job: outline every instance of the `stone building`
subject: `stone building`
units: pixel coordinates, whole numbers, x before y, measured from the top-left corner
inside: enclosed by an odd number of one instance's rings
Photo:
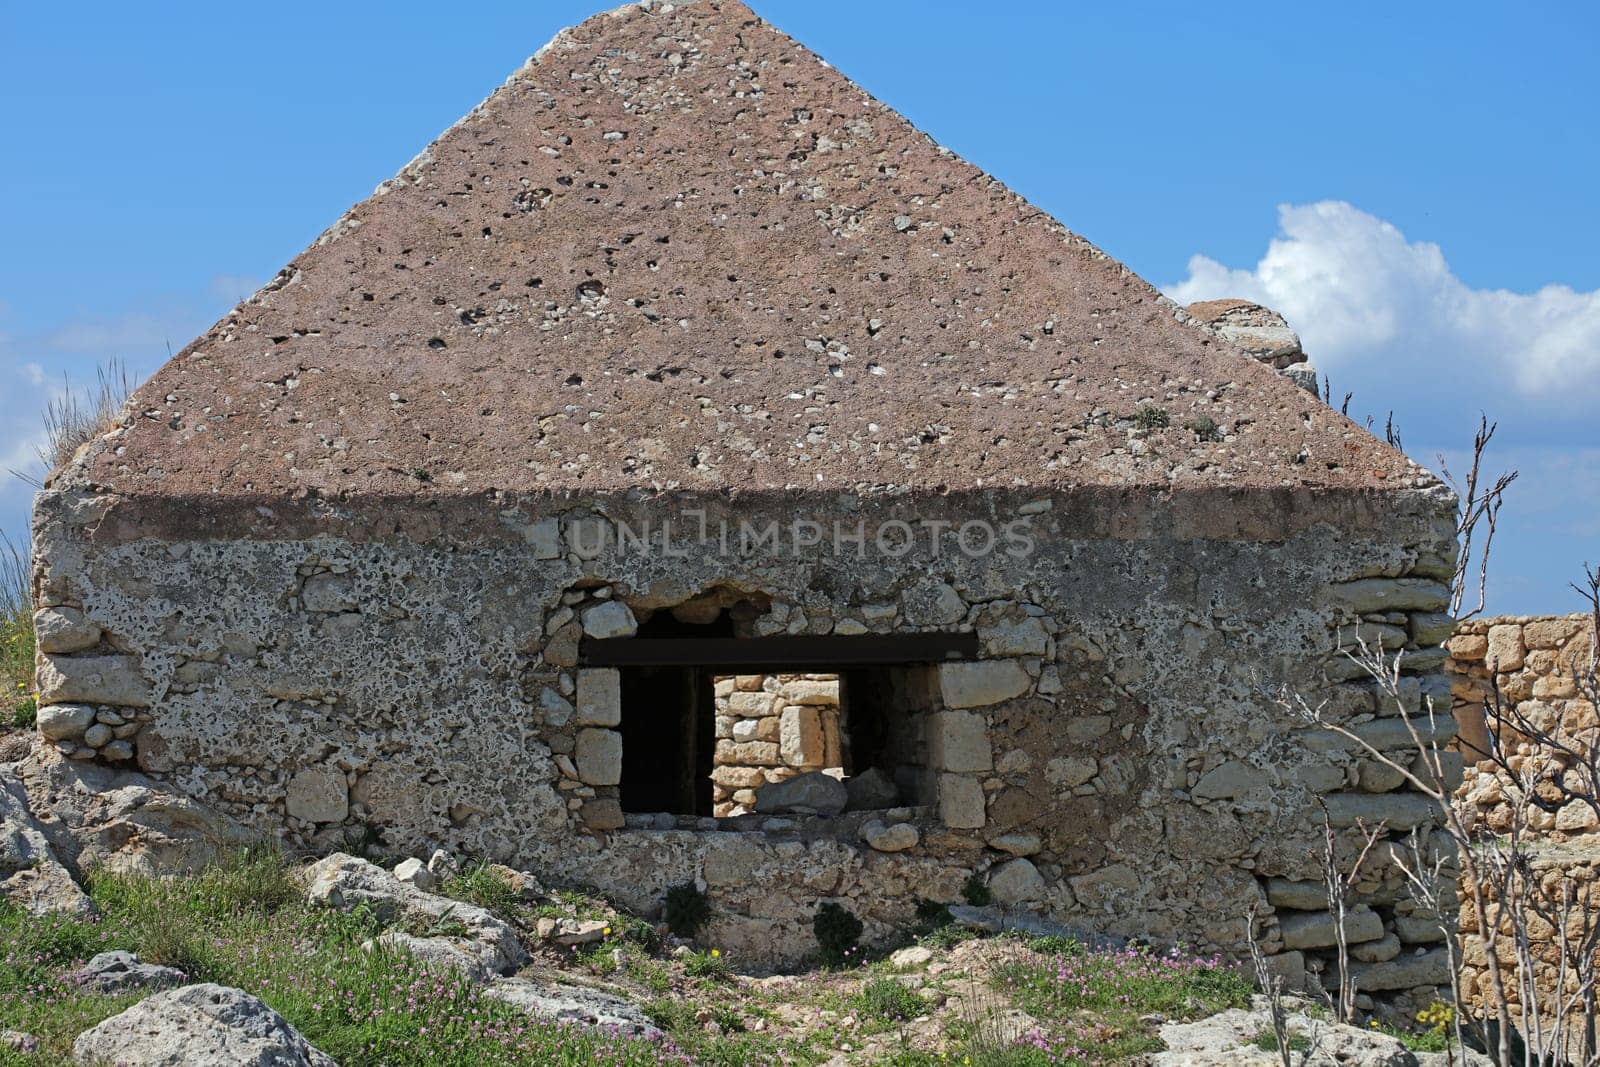
[[[1400,834],[1432,813],[1345,746],[1280,711],[1269,690],[1294,686],[1387,745],[1406,737],[1340,651],[1359,632],[1408,649],[1408,693],[1448,693],[1441,669],[1455,502],[1437,480],[1181,309],[1116,261],[947,150],[735,0],[628,6],[562,33],[494,93],[139,389],[119,422],[53,477],[35,510],[41,728],[66,758],[129,763],[297,849],[332,849],[368,833],[410,854],[443,845],[592,886],[649,912],[671,884],[698,880],[711,896],[713,942],[750,960],[790,960],[812,949],[810,919],[820,901],[844,903],[880,938],[911,920],[920,899],[957,903],[975,876],[1000,904],[1091,930],[1238,951],[1252,905],[1285,973],[1314,969],[1333,938],[1316,900],[1321,794],[1339,825],[1383,817]],[[1372,967],[1417,948],[1396,935],[1394,872],[1374,871],[1354,933]],[[837,677],[832,743],[798,686]]]

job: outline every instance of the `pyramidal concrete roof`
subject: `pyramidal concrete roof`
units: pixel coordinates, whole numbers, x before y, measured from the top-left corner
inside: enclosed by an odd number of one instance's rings
[[[122,426],[77,464],[80,478],[125,498],[272,500],[620,490],[934,492],[1030,487],[1379,489],[1432,484],[1425,472],[1292,384],[1198,326],[1135,274],[928,136],[736,0],[621,7],[561,33],[487,99],[138,390]]]

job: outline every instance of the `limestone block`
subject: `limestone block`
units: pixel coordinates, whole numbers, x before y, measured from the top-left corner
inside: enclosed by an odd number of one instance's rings
[[[96,714],[95,708],[80,704],[58,704],[39,707],[36,717],[36,727],[43,736],[52,740],[65,740],[78,738],[95,722]]]
[[[1327,905],[1327,889],[1321,881],[1293,881],[1288,879],[1273,877],[1268,879],[1266,889],[1268,901],[1276,908],[1310,911],[1324,910]]]
[[[987,822],[984,795],[978,779],[963,775],[946,773],[938,776],[938,802],[941,821],[949,828],[972,829],[980,828]]]
[[[1570,802],[1563,805],[1556,816],[1555,829],[1567,832],[1579,832],[1589,830],[1600,824],[1593,809],[1586,803]]]
[[[580,670],[577,675],[576,690],[576,721],[579,725],[594,726],[618,726],[621,722],[620,672],[614,669],[598,668]]]
[[[1039,618],[1030,616],[1017,621],[1004,620],[991,627],[980,629],[979,634],[986,655],[994,657],[1044,655],[1048,646],[1048,637]]]
[[[91,656],[75,655],[71,656],[43,656],[38,675],[41,704],[84,703],[147,708],[152,700],[150,686],[140,671],[138,657],[117,655]]]
[[[355,595],[353,578],[347,574],[336,574],[329,572],[314,575],[306,579],[301,591],[301,604],[305,611],[320,613],[339,613],[357,610],[359,605]]]
[[[622,757],[622,735],[614,730],[595,728],[586,728],[578,731],[574,756],[580,780],[588,785],[601,786],[619,785],[621,777]]]
[[[710,775],[712,782],[727,789],[747,789],[758,788],[766,783],[767,779],[761,768],[744,766],[718,766],[713,769]]]
[[[1042,900],[1046,892],[1046,884],[1043,877],[1032,862],[1025,858],[1016,858],[1008,861],[993,869],[989,875],[988,886],[996,902],[1004,907]]]
[[[45,653],[68,653],[80,651],[94,647],[101,640],[101,631],[99,627],[86,619],[80,610],[68,607],[45,608],[35,613],[34,624],[38,651]]]
[[[1429,648],[1440,645],[1450,638],[1456,624],[1455,618],[1446,612],[1414,613],[1409,620],[1410,637],[1418,647]]]
[[[955,772],[980,772],[992,769],[992,749],[984,716],[967,711],[943,711],[930,716],[929,733],[929,758],[932,769]]]
[[[1361,790],[1368,793],[1386,793],[1402,787],[1406,780],[1402,772],[1380,761],[1374,760],[1363,760],[1358,765],[1358,783]]]
[[[1287,951],[1266,957],[1265,962],[1269,974],[1281,980],[1283,989],[1288,992],[1304,990],[1307,985],[1304,953],[1296,951]]]
[[[1390,831],[1407,831],[1421,825],[1438,821],[1442,817],[1437,805],[1426,796],[1413,793],[1366,794],[1342,792],[1329,795],[1324,798],[1331,824],[1337,828],[1353,826],[1359,821],[1369,827],[1376,827],[1379,822],[1387,821]]]
[[[1394,611],[1442,612],[1448,608],[1450,591],[1447,585],[1434,580],[1411,578],[1367,578],[1332,586],[1330,600],[1357,614]]]
[[[892,777],[881,769],[874,767],[845,779],[847,794],[847,811],[879,810],[894,807],[899,801],[899,792]]]
[[[1449,956],[1446,949],[1441,947],[1418,954],[1404,954],[1392,960],[1380,963],[1357,963],[1351,967],[1350,978],[1360,990],[1368,994],[1393,990],[1412,989],[1422,986],[1448,985],[1450,978]],[[1335,981],[1332,968],[1324,977],[1325,981]]]
[[[340,822],[348,815],[349,791],[344,772],[337,767],[326,765],[315,765],[300,769],[289,780],[286,793],[286,809],[291,817],[310,822]]]
[[[785,707],[781,715],[779,747],[783,762],[793,767],[822,766],[825,758],[825,741],[820,714],[816,707],[798,706]]]
[[[596,831],[606,831],[620,829],[625,825],[625,818],[618,799],[602,797],[586,799],[580,812],[580,817],[587,828]]]
[[[1523,625],[1523,639],[1526,647],[1530,649],[1552,649],[1561,647],[1578,629],[1578,625],[1571,620],[1555,618],[1534,620]]]
[[[756,741],[742,742],[725,740],[717,742],[714,757],[716,763],[724,765],[771,766],[779,763],[779,746],[773,743]]]
[[[1280,916],[1280,928],[1284,946],[1289,949],[1307,949],[1328,947],[1337,944],[1337,929],[1333,917],[1325,912],[1292,913]],[[1378,940],[1384,936],[1383,920],[1369,908],[1358,907],[1346,914],[1344,928],[1347,940],[1350,944]]]
[[[1194,796],[1203,799],[1230,799],[1242,796],[1264,781],[1259,770],[1239,761],[1228,761],[1214,768],[1202,776],[1192,790]]]
[[[1380,939],[1350,946],[1350,956],[1357,961],[1371,963],[1382,962],[1395,958],[1402,950],[1401,938],[1390,932]]]
[[[1483,634],[1459,634],[1450,638],[1447,643],[1447,648],[1451,656],[1458,660],[1469,661],[1483,660],[1488,650],[1488,638]]]
[[[919,833],[915,826],[904,822],[887,825],[880,821],[874,820],[863,825],[861,829],[862,840],[870,847],[877,851],[886,852],[901,852],[915,847],[919,840]]]
[[[1491,669],[1501,673],[1518,670],[1523,666],[1526,651],[1523,640],[1522,627],[1515,623],[1490,626],[1487,636],[1488,647],[1485,658]]]
[[[1031,678],[1016,660],[988,660],[974,662],[942,663],[938,667],[941,698],[945,707],[955,709],[987,706],[1022,695],[1031,688]]]
[[[829,706],[839,704],[839,684],[837,680],[831,681],[804,679],[796,679],[783,682],[778,692],[785,703],[797,705]]]
[[[592,638],[603,639],[630,636],[637,632],[637,623],[633,614],[626,604],[616,600],[609,600],[587,608],[582,614],[583,633]]]
[[[759,718],[773,714],[780,700],[773,694],[760,691],[753,692],[739,691],[730,695],[727,702],[728,712],[733,715],[749,718]]]

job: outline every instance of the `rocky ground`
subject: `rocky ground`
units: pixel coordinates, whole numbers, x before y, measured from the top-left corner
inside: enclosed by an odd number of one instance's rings
[[[254,844],[222,819],[140,775],[67,760],[22,733],[0,739],[0,1063],[238,1063],[379,1065],[612,1064],[1157,1064],[1276,1064],[1269,1027],[1242,972],[1218,960],[1107,945],[1091,947],[1035,929],[995,933],[1000,917],[981,908],[928,906],[923,922],[890,945],[853,946],[849,927],[815,963],[794,974],[747,974],[740,961],[690,936],[701,901],[690,891],[662,916],[635,917],[574,889],[543,885],[537,875],[452,856],[364,858],[343,853],[299,864]],[[1294,1046],[1312,1062],[1402,1067],[1420,1061],[1399,1037],[1334,1026],[1304,1010],[1293,1023]]]

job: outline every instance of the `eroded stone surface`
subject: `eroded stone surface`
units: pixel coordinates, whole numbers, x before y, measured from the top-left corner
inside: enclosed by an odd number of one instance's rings
[[[332,1059],[311,1045],[277,1013],[256,998],[240,990],[207,983],[154,994],[79,1035],[73,1045],[74,1061],[86,1065],[114,1063],[131,1067],[175,1067],[180,1064],[235,1064],[259,1067],[338,1067]]]

